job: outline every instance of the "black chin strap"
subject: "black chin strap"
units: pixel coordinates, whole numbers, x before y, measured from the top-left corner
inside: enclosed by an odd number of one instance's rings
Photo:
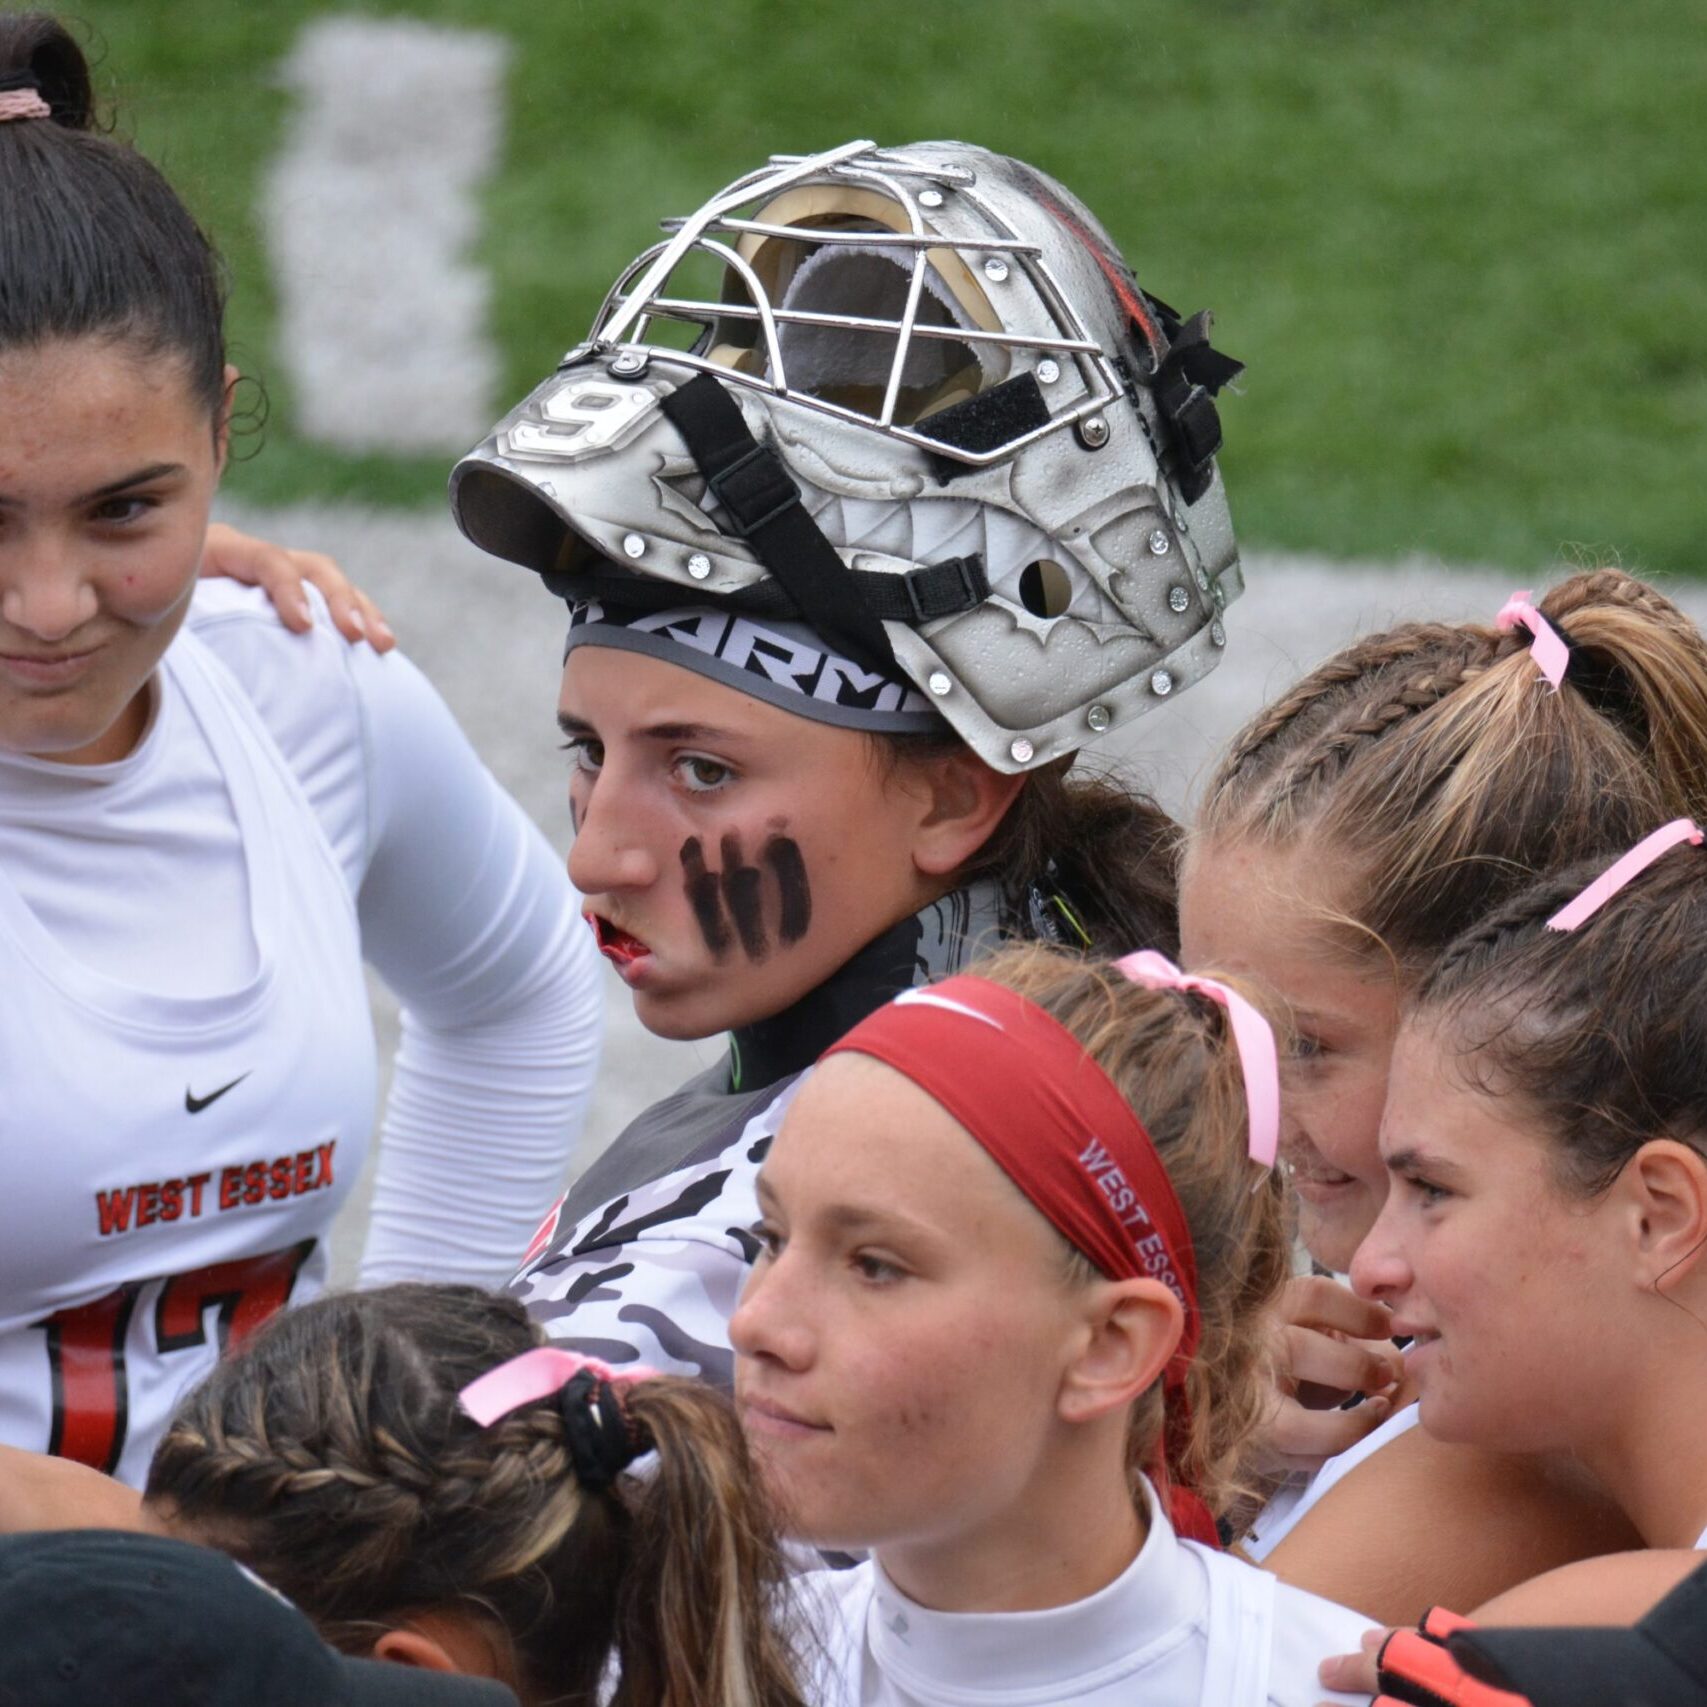
[[[976,555],[950,559],[901,574],[850,571],[801,502],[796,485],[776,452],[753,436],[737,404],[713,376],[702,373],[664,398],[661,404],[739,537],[744,538],[784,593],[795,612],[837,650],[867,670],[893,676],[898,668],[882,623],[884,618],[913,624],[974,608],[989,595],[982,562]]]

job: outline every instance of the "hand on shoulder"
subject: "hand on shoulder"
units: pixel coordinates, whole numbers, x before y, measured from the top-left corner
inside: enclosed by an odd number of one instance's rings
[[[367,641],[379,654],[393,649],[397,640],[378,605],[351,582],[335,560],[321,553],[278,546],[222,523],[209,523],[201,569],[202,577],[234,580],[264,590],[285,627],[294,633],[307,633],[313,624],[313,612],[304,587],[313,585],[324,598],[336,629],[350,642]]]

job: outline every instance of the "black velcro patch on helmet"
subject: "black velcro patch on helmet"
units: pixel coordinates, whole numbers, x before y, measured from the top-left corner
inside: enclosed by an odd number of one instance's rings
[[[1167,354],[1148,381],[1174,451],[1174,476],[1188,504],[1195,503],[1212,484],[1213,460],[1222,443],[1220,421],[1213,397],[1243,370],[1243,364],[1214,348],[1209,341],[1209,315],[1203,310],[1182,322],[1172,309],[1152,299],[1162,317],[1170,342]]]
[[[916,431],[942,444],[974,455],[997,450],[1049,424],[1049,411],[1035,376],[1029,372],[918,421]],[[968,471],[968,466],[946,458],[937,458],[937,470],[940,480]]]

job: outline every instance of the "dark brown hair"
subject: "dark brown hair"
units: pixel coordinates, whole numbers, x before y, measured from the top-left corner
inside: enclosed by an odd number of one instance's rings
[[[621,1387],[627,1421],[656,1457],[600,1489],[578,1483],[557,1396],[520,1407],[484,1429],[458,1405],[465,1384],[544,1340],[516,1301],[469,1287],[406,1284],[322,1298],[277,1316],[183,1401],[150,1466],[146,1495],[171,1524],[234,1555],[296,1603],[334,1646],[359,1655],[413,1612],[454,1609],[485,1619],[508,1644],[530,1700],[594,1707],[613,1656],[619,1668],[614,1707],[801,1707],[782,1625],[784,1578],[770,1523],[730,1401],[695,1381],[661,1377]]]
[[[1062,946],[1110,959],[1139,948],[1154,948],[1172,957],[1178,954],[1178,868],[1181,839],[1180,828],[1163,808],[1113,770],[1073,769],[1077,755],[1044,766],[1028,775],[1021,790],[987,841],[955,875],[960,884],[993,879],[1024,918],[1028,891],[1033,884]],[[873,736],[888,763],[924,762],[964,747],[958,735]]]
[[[1257,1175],[1248,1155],[1248,1116],[1241,1065],[1224,1009],[1202,996],[1138,986],[1109,965],[1091,963],[1039,946],[1003,950],[969,970],[1025,995],[1071,1032],[1138,1114],[1164,1164],[1191,1233],[1198,1281],[1200,1344],[1186,1377],[1192,1427],[1184,1449],[1168,1467],[1175,1479],[1196,1488],[1216,1511],[1226,1511],[1242,1493],[1240,1459],[1270,1400],[1269,1342],[1263,1318],[1291,1269],[1279,1172]],[[1164,1423],[1160,1382],[1135,1406],[1129,1432],[1129,1463],[1134,1474],[1153,1461]],[[1068,1274],[1086,1281],[1096,1274],[1086,1258],[1074,1250]],[[1258,995],[1230,978],[1225,980],[1260,1005]]]
[[[114,340],[151,356],[169,354],[182,361],[192,394],[217,415],[225,395],[224,274],[218,255],[162,174],[136,150],[99,131],[89,68],[80,46],[58,20],[42,13],[0,13],[0,78],[7,86],[35,89],[51,109],[51,117],[0,123],[0,351],[37,346],[50,340],[95,337]]]
[[[1659,1137],[1707,1147],[1707,855],[1685,845],[1666,853],[1572,932],[1550,931],[1545,922],[1600,873],[1606,861],[1585,862],[1558,872],[1522,891],[1453,942],[1416,991],[1406,1015],[1438,1027],[1471,1086],[1522,1100],[1554,1146],[1559,1179],[1570,1189],[1589,1196],[1608,1188],[1642,1144]]]
[[[1197,836],[1206,844],[1252,839],[1279,846],[1308,845],[1338,883],[1332,929],[1349,959],[1387,958],[1409,983],[1456,933],[1542,871],[1631,845],[1655,821],[1707,811],[1707,647],[1695,626],[1655,588],[1614,568],[1573,575],[1548,592],[1538,608],[1570,641],[1570,662],[1560,691],[1550,691],[1529,654],[1529,635],[1480,624],[1410,624],[1360,640],[1320,666],[1253,720],[1235,742],[1211,786]]]

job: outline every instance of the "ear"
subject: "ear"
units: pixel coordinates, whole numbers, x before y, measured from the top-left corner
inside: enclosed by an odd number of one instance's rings
[[[913,863],[922,875],[936,877],[950,875],[966,863],[991,837],[1027,782],[1026,774],[1006,775],[993,769],[963,744],[951,751],[914,763],[925,808],[914,840]]]
[[[388,1630],[375,1641],[372,1652],[375,1659],[441,1673],[456,1673],[460,1670],[445,1647],[430,1636],[416,1629]]]
[[[455,1610],[430,1608],[411,1615],[407,1626],[386,1631],[375,1641],[372,1652],[376,1659],[432,1671],[512,1681],[501,1661],[499,1647],[493,1642],[491,1629],[480,1618]]]
[[[1150,1279],[1099,1282],[1085,1289],[1087,1338],[1064,1374],[1057,1403],[1059,1416],[1066,1422],[1089,1422],[1130,1404],[1159,1378],[1178,1345],[1184,1328],[1183,1311],[1177,1296],[1161,1281]]]
[[[240,371],[235,365],[227,364],[223,373],[222,395],[215,426],[216,459],[218,472],[223,475],[228,459],[235,385],[243,378]]]
[[[1687,1144],[1668,1139],[1648,1141],[1630,1161],[1619,1179],[1635,1217],[1639,1271],[1645,1287],[1659,1293],[1672,1291],[1701,1266],[1707,1241],[1707,1160]]]

